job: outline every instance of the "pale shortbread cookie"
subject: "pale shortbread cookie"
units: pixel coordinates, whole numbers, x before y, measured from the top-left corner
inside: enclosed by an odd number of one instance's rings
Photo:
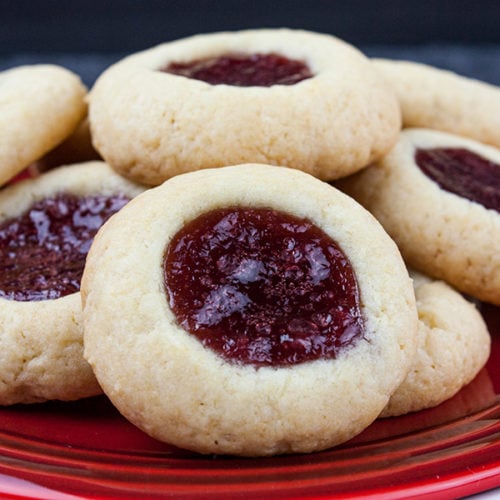
[[[84,334],[85,354],[105,392],[125,417],[153,437],[196,452],[259,456],[324,449],[345,441],[369,425],[385,406],[391,394],[406,376],[416,350],[417,315],[412,285],[398,249],[373,217],[354,201],[329,185],[297,170],[265,165],[250,164],[195,172],[177,176],[135,198],[99,231],[89,253],[81,287],[84,310]],[[170,241],[185,224],[202,214],[221,207],[271,208],[310,220],[337,243],[350,260],[358,282],[365,333],[355,345],[345,349],[333,361],[324,359],[278,368],[270,366],[259,367],[226,361],[179,326],[167,302],[163,272],[164,256]]]
[[[373,68],[369,60],[355,48],[332,36],[297,30],[271,29],[200,35],[161,45],[125,58],[106,70],[97,81],[89,96],[89,113],[94,145],[104,159],[123,175],[146,184],[155,185],[174,175],[199,169],[251,162],[283,165],[303,170],[323,179],[334,179],[356,171],[384,154],[394,143],[401,126],[400,111],[394,93]],[[243,54],[274,53],[305,62],[315,76],[292,85],[274,85],[270,87],[216,85],[159,71],[171,62],[185,62],[237,52]]]
[[[487,361],[490,352],[491,340],[485,323],[481,315],[474,305],[444,282],[434,280],[414,271],[409,274],[413,278],[419,318],[419,341],[418,350],[412,368],[404,381],[391,397],[389,403],[382,413],[382,417],[395,416],[436,406],[455,395],[459,390],[473,380]]]
[[[500,305],[500,214],[496,211],[445,190],[423,173],[414,161],[417,148],[464,148],[493,162],[500,166],[500,151],[472,140],[441,132],[421,129],[407,129],[402,132],[397,144],[385,158],[361,172],[341,181],[337,185],[360,202],[373,213],[397,243],[406,262],[411,266],[429,275],[446,281],[461,291],[487,302]]]
[[[0,185],[5,183],[19,172],[53,148],[71,134],[85,116],[87,109],[85,98],[87,90],[78,76],[66,69],[55,65],[34,65],[14,68],[0,73]]]
[[[83,343],[80,293],[76,292],[53,300],[29,301],[25,302],[0,298],[0,404],[29,403],[54,399],[72,400],[97,394],[101,391],[90,367],[83,358]],[[0,224],[25,213],[35,202],[59,193],[70,193],[80,196],[99,194],[109,195],[120,194],[133,197],[144,189],[122,178],[103,162],[90,162],[68,167],[64,167],[42,175],[36,179],[26,180],[9,186],[0,192]]]
[[[440,69],[421,63],[380,59],[374,59],[374,64],[397,94],[401,108],[404,127],[419,127],[435,129],[468,137],[489,144],[500,147],[500,91],[499,87],[477,80],[459,75],[453,72]]]

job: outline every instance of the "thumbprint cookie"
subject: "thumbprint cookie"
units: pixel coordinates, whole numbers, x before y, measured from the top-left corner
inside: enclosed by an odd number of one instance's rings
[[[473,140],[442,132],[425,129],[406,129],[401,133],[400,140],[390,153],[379,162],[361,172],[339,182],[337,186],[350,194],[374,214],[397,243],[406,262],[412,267],[432,277],[444,280],[459,290],[487,302],[500,305],[500,150]]]
[[[127,419],[158,440],[201,453],[259,456],[320,450],[339,444],[361,431],[377,417],[408,372],[416,350],[417,314],[412,284],[397,247],[370,213],[337,189],[299,170],[269,165],[247,164],[181,174],[139,195],[102,227],[92,244],[82,280],[85,355],[105,393]]]
[[[60,168],[37,177],[13,184],[0,191],[0,404],[29,403],[55,399],[71,400],[97,394],[100,389],[90,367],[83,358],[83,336],[81,316],[80,281],[87,253],[96,230],[114,213],[144,189],[122,178],[103,162],[90,162]]]
[[[89,116],[94,145],[103,158],[121,174],[144,184],[156,185],[175,175],[199,169],[245,163],[264,163],[301,169],[319,178],[331,180],[354,172],[385,154],[395,142],[401,125],[400,109],[394,92],[380,76],[368,59],[354,47],[330,35],[287,29],[264,29],[199,35],[163,44],[129,56],[108,68],[98,79],[89,96]]]

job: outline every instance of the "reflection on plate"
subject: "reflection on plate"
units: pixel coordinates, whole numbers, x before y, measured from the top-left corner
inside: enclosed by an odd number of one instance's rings
[[[174,448],[155,441],[124,420],[104,396],[71,403],[51,403],[0,408],[0,496],[10,498],[33,498],[62,499],[84,496],[88,498],[215,498],[350,498],[361,495],[365,498],[383,494],[383,498],[455,498],[500,486],[500,308],[483,305],[482,310],[493,338],[493,351],[487,365],[472,382],[452,399],[435,408],[400,417],[379,420],[350,442],[333,449],[315,454],[253,459],[202,456]]]

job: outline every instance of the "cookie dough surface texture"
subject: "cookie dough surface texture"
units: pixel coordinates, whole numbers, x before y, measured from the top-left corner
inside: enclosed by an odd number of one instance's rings
[[[200,35],[164,44],[128,57],[106,70],[97,81],[90,93],[90,122],[95,146],[105,160],[125,176],[153,186],[174,175],[199,169],[251,162],[283,165],[303,170],[323,179],[334,179],[358,170],[382,155],[395,143],[400,126],[400,110],[394,93],[373,68],[369,60],[352,46],[332,36],[296,30],[272,29]],[[211,85],[202,81],[159,71],[170,63],[186,62],[229,54],[277,54],[307,63],[314,76],[293,85],[251,86]]]
[[[98,233],[90,250],[82,282],[85,354],[105,392],[125,417],[155,438],[196,452],[258,456],[325,449],[345,441],[362,430],[376,418],[408,371],[416,348],[416,310],[413,289],[397,248],[371,215],[351,199],[327,184],[294,169],[253,164],[200,171],[177,176],[135,198]],[[226,361],[179,326],[167,302],[163,274],[163,265],[166,248],[173,237],[187,222],[212,209],[237,206],[274,209],[309,219],[337,242],[349,259],[357,278],[365,327],[364,337],[333,360],[320,360],[282,367],[262,367]]]
[[[495,163],[500,165],[500,150],[472,140],[446,133],[424,129],[406,129],[401,134],[399,141],[390,153],[379,162],[361,172],[339,182],[337,186],[352,196],[373,213],[396,242],[406,262],[411,266],[430,276],[444,280],[459,290],[487,302],[500,305],[500,254],[497,249],[500,238],[500,214],[494,210],[445,190],[423,173],[415,162],[416,148],[464,148]]]
[[[52,300],[30,301],[25,302],[0,298],[0,404],[30,403],[56,399],[63,400],[72,400],[94,395],[102,392],[90,367],[83,357],[83,335],[80,292]],[[144,189],[117,175],[109,166],[102,162],[91,162],[60,168],[35,179],[23,181],[8,187],[0,192],[0,224],[22,214],[38,201],[62,192],[82,196],[100,193],[110,195],[120,193],[135,196]]]
[[[436,406],[455,395],[459,390],[473,380],[485,364],[489,356],[491,340],[485,322],[473,303],[469,302],[460,294],[444,282],[433,280],[413,270],[410,274],[413,279],[419,318],[418,334],[419,338],[417,354],[411,370],[404,381],[391,397],[389,403],[382,413],[384,417],[395,416]]]
[[[465,136],[500,148],[500,138],[497,132],[500,127],[500,87],[420,63],[382,59],[375,59],[374,64],[396,93],[400,104],[404,127],[416,127],[429,128]]]
[[[55,65],[35,65],[17,67],[0,73],[0,155],[0,185],[5,183],[30,164],[41,157],[73,133],[87,112],[85,100],[87,90],[78,76],[66,69]]]

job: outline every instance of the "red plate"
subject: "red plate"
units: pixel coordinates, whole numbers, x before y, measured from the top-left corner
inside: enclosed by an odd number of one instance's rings
[[[205,499],[248,498],[371,498],[457,498],[500,486],[500,307],[481,306],[493,337],[493,353],[487,365],[472,383],[450,400],[435,408],[405,416],[377,421],[356,438],[345,445],[320,453],[260,459],[200,456],[165,445],[150,438],[122,418],[104,396],[71,403],[54,403],[0,408],[0,497],[5,498],[34,498],[61,499],[78,497],[95,498],[201,498]]]

